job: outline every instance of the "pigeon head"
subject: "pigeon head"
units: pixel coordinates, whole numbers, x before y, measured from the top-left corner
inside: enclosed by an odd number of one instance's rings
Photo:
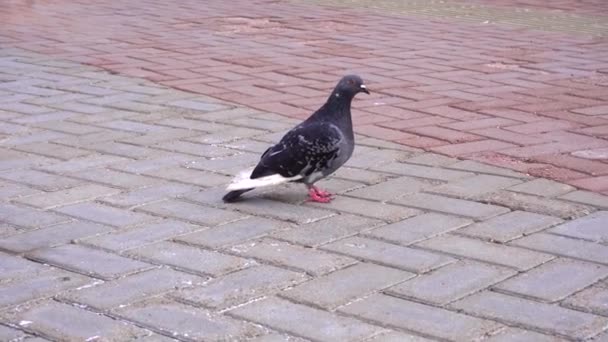
[[[364,92],[370,95],[370,93],[360,76],[354,75],[348,75],[343,77],[337,85],[334,91],[335,96],[340,97],[340,96],[349,97],[353,97],[360,92]]]

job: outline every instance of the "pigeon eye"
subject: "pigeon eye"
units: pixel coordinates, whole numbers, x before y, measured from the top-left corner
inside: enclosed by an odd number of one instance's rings
[[[354,81],[352,80],[348,80],[348,84],[351,85],[355,84],[354,83]]]

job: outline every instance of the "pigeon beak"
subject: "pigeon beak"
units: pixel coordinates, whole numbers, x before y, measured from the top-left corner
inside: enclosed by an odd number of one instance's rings
[[[366,93],[366,94],[370,94],[369,90],[367,89],[366,85],[363,84],[360,86],[361,90],[362,91]]]

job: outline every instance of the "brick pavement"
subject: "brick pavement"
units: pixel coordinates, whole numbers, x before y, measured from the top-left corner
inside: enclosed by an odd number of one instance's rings
[[[226,206],[220,199],[225,185],[238,170],[255,162],[257,155],[296,120],[264,111],[158,85],[150,81],[112,74],[96,68],[26,51],[4,49],[0,51],[0,327],[1,341],[175,341],[529,341],[606,340],[608,283],[608,197],[564,184],[468,160],[462,160],[359,135],[356,151],[350,163],[322,185],[339,194],[331,204],[305,203],[305,191],[296,185],[246,195],[248,200]]]
[[[599,193],[608,193],[608,75],[608,19],[605,1],[478,0],[474,2],[442,1],[407,1],[333,0],[320,5],[311,0],[281,1],[184,1],[175,4],[157,0],[144,0],[126,4],[108,0],[36,2],[14,0],[0,7],[0,44],[101,67],[123,75],[141,77],[168,86],[291,117],[303,118],[324,99],[325,92],[339,76],[352,70],[364,76],[376,95],[356,103],[355,127],[360,134],[452,156],[474,160],[564,182]],[[96,110],[80,104],[76,108],[66,107],[62,110]],[[71,149],[65,157],[78,152]]]

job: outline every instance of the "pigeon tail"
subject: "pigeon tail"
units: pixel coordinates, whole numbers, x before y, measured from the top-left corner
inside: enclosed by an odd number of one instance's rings
[[[252,189],[255,188],[271,186],[298,180],[302,178],[301,174],[293,177],[284,177],[279,174],[274,174],[253,179],[251,179],[252,170],[247,170],[242,172],[233,179],[232,183],[228,185],[227,190],[231,191],[238,190]]]
[[[249,189],[247,189],[231,191],[226,194],[222,199],[223,201],[228,203],[236,201],[242,194],[247,192],[251,190],[253,190],[253,188]]]

